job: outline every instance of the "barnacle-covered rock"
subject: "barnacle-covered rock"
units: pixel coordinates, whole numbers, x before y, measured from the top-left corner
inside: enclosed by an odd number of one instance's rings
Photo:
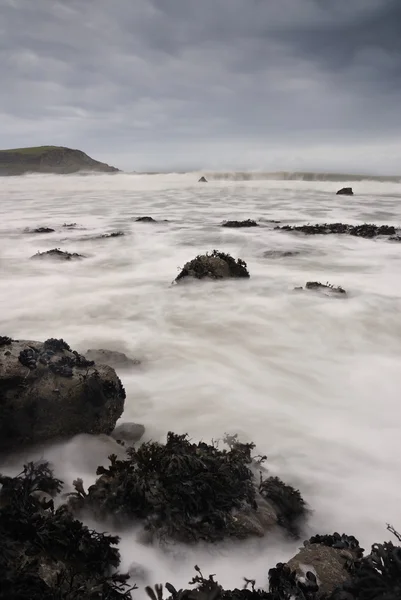
[[[50,339],[43,343],[34,341],[12,341],[7,346],[7,352],[0,355],[0,451],[11,450],[25,444],[32,444],[54,439],[67,437],[80,433],[111,433],[123,411],[125,392],[120,380],[113,369],[106,365],[97,365],[70,348],[64,340]]]
[[[177,282],[185,278],[189,278],[202,279],[206,278],[213,279],[238,278],[249,278],[249,273],[245,261],[238,259],[236,260],[228,254],[214,250],[211,254],[199,255],[194,259],[185,264],[183,268],[175,280]]]
[[[312,225],[310,224],[297,226],[287,225],[274,227],[278,230],[303,233],[309,235],[324,234],[322,235],[333,234],[346,234],[357,237],[368,238],[373,238],[379,236],[395,236],[398,230],[394,226],[369,224],[355,225],[351,225],[340,223],[325,223]]]
[[[229,228],[245,228],[256,227],[259,225],[256,221],[249,219],[240,221],[236,220],[232,220],[222,222],[222,227]]]
[[[125,526],[127,521],[142,523],[150,538],[155,537],[163,541],[174,540],[189,543],[201,540],[213,542],[229,537],[241,539],[253,536],[262,536],[278,524],[292,532],[295,521],[290,515],[304,511],[304,505],[299,493],[281,482],[271,483],[270,488],[280,489],[286,500],[280,500],[280,494],[266,491],[269,486],[262,488],[259,476],[255,477],[252,455],[253,444],[240,444],[235,437],[227,441],[229,449],[221,449],[215,444],[193,443],[185,436],[169,432],[166,443],[146,442],[136,448],[132,447],[127,450],[127,460],[118,460],[116,456],[111,456],[109,468],[99,467],[97,471],[98,479],[86,492],[81,487],[70,498],[70,505],[75,512],[90,511],[98,519],[111,519],[116,527]],[[292,492],[297,500],[291,505],[289,498]]]
[[[67,600],[105,598],[112,600],[130,600],[131,596],[127,576],[117,572],[120,560],[117,544],[118,538],[91,530],[75,519],[64,505],[55,510],[53,499],[61,490],[62,482],[54,477],[47,463],[28,463],[17,477],[0,476],[0,562],[1,598],[9,600]]]

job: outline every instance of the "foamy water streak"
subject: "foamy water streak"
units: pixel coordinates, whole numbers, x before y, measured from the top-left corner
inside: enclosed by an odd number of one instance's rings
[[[331,182],[282,181],[212,182],[206,185],[197,184],[197,174],[156,176],[136,175],[102,176],[33,176],[1,179],[0,270],[0,334],[38,340],[61,336],[75,348],[103,347],[120,350],[143,361],[141,368],[122,378],[128,394],[124,419],[145,423],[147,439],[164,440],[168,429],[207,440],[222,437],[225,432],[239,432],[244,440],[254,440],[260,452],[268,455],[270,471],[298,488],[314,510],[305,535],[337,531],[356,535],[365,547],[387,537],[385,522],[401,527],[400,441],[401,271],[401,245],[383,240],[366,240],[343,236],[300,236],[276,231],[266,220],[273,219],[286,223],[329,222],[401,224],[400,184],[362,181],[354,185],[355,197],[334,196],[338,184]],[[269,567],[291,555],[298,545],[274,539],[184,551],[179,561],[155,548],[144,548],[135,541],[135,534],[128,530],[122,538],[123,568],[136,561],[151,569],[150,582],[169,580],[176,585],[185,585],[193,575],[192,565],[199,564],[205,573],[217,573],[223,585],[242,585],[242,576],[255,577],[262,586]],[[251,280],[170,286],[180,266],[197,254],[215,248],[226,251],[247,261]],[[85,436],[43,451],[69,485],[77,475],[92,484],[95,465],[106,460],[108,446]],[[346,301],[291,293],[292,288],[309,280],[327,280],[350,291]],[[81,262],[61,263],[28,260],[34,253],[56,247],[89,256]],[[226,218],[265,218],[262,227],[250,230],[225,230],[218,226]],[[300,255],[279,259],[263,258],[266,250],[300,250]],[[83,237],[123,229],[127,235],[121,238],[88,240]],[[23,233],[24,227],[55,227],[56,233],[35,236]],[[136,223],[134,219],[143,214],[170,221],[153,224]],[[87,230],[64,230],[63,222],[76,222]],[[11,463],[1,468],[13,472],[17,467]]]

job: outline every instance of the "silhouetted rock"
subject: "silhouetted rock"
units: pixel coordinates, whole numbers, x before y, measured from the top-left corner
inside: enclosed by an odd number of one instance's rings
[[[129,369],[136,366],[140,364],[139,360],[130,358],[124,353],[112,350],[102,349],[90,349],[85,353],[85,357],[89,360],[101,364],[105,364],[117,370],[122,369]]]
[[[249,219],[242,221],[231,220],[233,221],[226,221],[222,223],[222,227],[233,228],[243,228],[256,227],[259,225],[256,221]]]
[[[240,259],[236,260],[227,254],[213,250],[212,254],[199,255],[191,261],[185,264],[182,270],[175,280],[177,282],[187,277],[199,279],[207,278],[212,279],[239,278],[249,278],[249,274],[246,263]]]
[[[343,188],[342,188],[336,192],[336,195],[353,195],[353,191],[352,187],[345,187]]]
[[[139,217],[134,220],[137,222],[141,222],[156,223],[157,221],[153,218],[149,216],[142,216],[144,217]]]
[[[197,181],[199,182],[206,183],[207,181],[207,179],[203,176]]]
[[[121,415],[124,407],[125,392],[120,380],[112,368],[105,365],[96,365],[71,349],[63,340],[49,339],[43,343],[34,341],[13,341],[0,350],[0,403],[2,411],[0,422],[0,451],[8,451],[26,444],[33,444],[72,436],[81,433],[110,433],[114,430],[116,422]]]
[[[353,236],[367,238],[373,238],[379,236],[386,236],[395,235],[397,230],[394,226],[369,224],[357,225],[351,225],[340,223],[334,223],[326,224],[321,224],[309,225],[311,224],[297,226],[287,225],[275,227],[275,230],[304,233],[310,235],[323,234],[321,235],[334,234],[347,234]]]
[[[35,259],[41,259],[48,258],[60,260],[66,260],[66,261],[79,259],[86,258],[82,255],[77,253],[72,253],[65,251],[63,251],[58,248],[42,252],[38,252],[30,258]]]

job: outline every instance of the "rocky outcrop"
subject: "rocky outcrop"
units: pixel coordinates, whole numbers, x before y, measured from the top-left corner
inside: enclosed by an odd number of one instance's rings
[[[243,228],[256,227],[259,225],[256,221],[249,219],[241,221],[232,220],[230,221],[226,221],[222,223],[222,227],[231,228]]]
[[[385,225],[364,224],[362,225],[351,225],[339,223],[326,224],[304,225],[297,226],[287,225],[275,227],[275,230],[303,233],[309,235],[315,235],[342,234],[346,234],[357,237],[372,238],[379,236],[393,236],[397,233],[398,229],[393,226]]]
[[[236,260],[227,254],[214,250],[211,254],[199,255],[194,259],[185,264],[180,273],[175,280],[177,282],[187,278],[200,279],[214,279],[241,278],[249,278],[249,274],[246,263],[241,259]]]
[[[41,147],[24,148],[0,151],[0,175],[22,175],[26,173],[40,173],[69,174],[81,171],[88,172],[119,173],[119,170],[106,164],[93,159],[83,152],[79,150],[55,146],[43,146]]]
[[[112,368],[105,365],[97,365],[72,350],[63,340],[49,339],[43,343],[35,341],[17,341],[2,337],[0,341],[0,405],[1,409],[0,430],[0,451],[10,451],[24,445],[29,445],[72,436],[79,433],[111,433],[123,411],[125,392],[120,380]]]
[[[135,219],[136,222],[141,222],[154,223],[158,222],[155,219],[149,216],[143,216]]]
[[[203,183],[207,183],[207,179],[203,176],[197,181]]]
[[[341,286],[334,286],[328,283],[324,284],[317,282],[307,282],[305,286],[305,290],[313,291],[327,296],[335,296],[346,297],[347,293]],[[296,287],[294,291],[304,291],[304,288],[300,287]]]
[[[29,229],[25,230],[25,233],[31,233],[40,234],[51,233],[55,232],[55,230],[51,228],[47,227],[40,227],[33,229]]]
[[[353,191],[352,187],[345,187],[343,188],[342,188],[336,192],[336,195],[353,195]]]
[[[55,248],[47,251],[42,252],[38,252],[30,258],[35,259],[45,259],[45,258],[58,260],[65,261],[75,260],[84,258],[84,255],[76,253],[72,253],[65,251],[60,250],[59,248]]]
[[[124,353],[112,350],[102,349],[88,349],[85,354],[85,358],[96,363],[108,365],[117,370],[130,369],[140,364],[139,360],[130,358]]]

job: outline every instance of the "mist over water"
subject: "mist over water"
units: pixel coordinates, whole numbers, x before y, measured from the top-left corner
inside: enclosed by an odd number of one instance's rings
[[[103,348],[118,350],[142,361],[142,366],[120,374],[128,396],[122,421],[142,422],[147,429],[144,439],[163,440],[169,430],[209,441],[237,431],[243,441],[254,441],[259,453],[268,455],[268,470],[299,489],[313,511],[303,537],[336,531],[355,535],[364,547],[387,538],[386,522],[401,528],[401,446],[400,369],[401,347],[401,245],[383,239],[369,240],[343,236],[302,236],[276,231],[269,219],[285,223],[345,222],[401,225],[401,184],[392,182],[354,181],[355,197],[336,196],[337,183],[330,181],[213,181],[201,186],[197,174],[163,175],[32,176],[0,179],[0,334],[25,339],[64,338],[74,349]],[[221,584],[241,587],[243,577],[256,578],[259,585],[264,585],[269,567],[289,558],[300,545],[278,537],[210,548],[179,549],[170,554],[138,544],[135,531],[128,528],[121,538],[122,570],[135,561],[150,570],[149,581],[186,585],[193,575],[193,565],[197,563],[205,574],[216,573]],[[94,481],[96,465],[107,462],[108,443],[88,436],[79,436],[69,442],[38,450],[35,455],[49,458],[68,489],[78,475],[89,485]],[[251,276],[249,281],[199,282],[171,287],[179,268],[196,255],[216,248],[246,260]],[[347,300],[292,293],[293,289],[312,279],[343,286],[349,293]],[[29,261],[34,253],[57,247],[88,256],[80,262]],[[221,229],[222,219],[262,218],[261,227],[248,230]],[[24,452],[1,470],[16,473],[32,453]],[[300,251],[296,256],[269,259],[263,256],[267,250]],[[23,230],[40,226],[53,227],[57,231],[46,235],[25,234]],[[92,236],[123,229],[125,237],[90,240]],[[134,218],[147,215],[160,220],[157,224],[137,223]],[[62,229],[64,223],[76,222],[82,229]]]

